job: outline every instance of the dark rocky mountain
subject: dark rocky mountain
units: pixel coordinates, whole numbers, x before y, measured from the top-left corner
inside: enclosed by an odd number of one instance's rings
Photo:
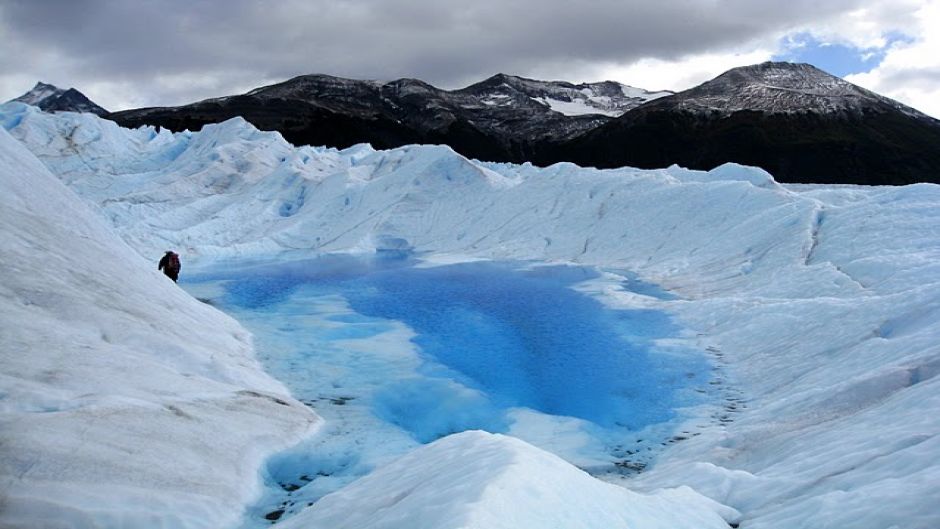
[[[599,167],[633,166],[652,169],[675,164],[705,170],[729,161],[761,167],[783,182],[894,184],[940,181],[940,121],[806,64],[770,62],[731,70],[699,86],[679,93],[653,93],[611,82],[575,85],[570,83],[540,81],[500,74],[460,90],[443,90],[412,78],[388,82],[351,80],[323,75],[306,75],[240,95],[211,99],[179,107],[130,110],[107,115],[123,126],[158,125],[174,130],[197,129],[239,115],[263,130],[278,130],[291,143],[344,147],[365,141],[380,149],[415,143],[447,144],[465,156],[487,160],[547,164],[564,161]]]
[[[667,95],[672,92],[651,92],[611,82],[576,85],[564,82],[547,82],[500,74],[460,90],[443,90],[414,79],[401,79],[389,82],[352,80],[324,75],[306,75],[240,95],[211,99],[179,107],[138,109],[113,113],[108,117],[125,126],[158,125],[174,130],[198,129],[205,125],[240,115],[261,129],[279,131],[291,143],[343,147],[367,141],[377,148],[389,148],[414,143],[447,144],[467,156],[489,160],[522,161],[532,158],[533,146],[563,141],[594,128],[651,99]]]
[[[109,114],[107,110],[94,103],[83,94],[74,88],[64,89],[46,83],[38,82],[31,90],[14,100],[35,106],[47,112],[66,111],[93,113],[102,116]]]
[[[762,167],[783,182],[898,184],[940,181],[940,122],[911,108],[826,73],[808,64],[768,63],[734,69],[692,89],[648,103],[574,139],[546,148],[535,157],[543,163],[565,160],[598,167],[636,166],[647,169],[677,164],[690,168],[709,169],[728,161]]]

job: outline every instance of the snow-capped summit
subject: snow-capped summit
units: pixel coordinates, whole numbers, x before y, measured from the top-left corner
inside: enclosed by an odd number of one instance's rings
[[[57,97],[63,94],[65,91],[53,85],[44,83],[40,81],[29,91],[14,100],[35,106],[39,106],[40,103],[53,97]]]
[[[829,114],[837,112],[853,112],[897,110],[913,117],[932,119],[914,109],[860,87],[806,63],[768,62],[760,64],[734,68],[705,83],[676,95],[669,104],[679,109],[695,111],[715,111],[726,114],[744,110],[771,113],[814,113]]]
[[[35,106],[45,111],[51,112],[62,111],[87,112],[102,116],[107,115],[108,111],[93,102],[75,88],[64,89],[42,82],[38,82],[31,90],[13,100]]]

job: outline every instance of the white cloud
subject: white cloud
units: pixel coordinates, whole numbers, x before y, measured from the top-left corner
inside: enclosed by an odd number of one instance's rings
[[[904,32],[916,42],[892,47],[885,62],[874,73],[852,79],[927,111],[939,81],[929,78],[936,59],[908,56],[940,49],[930,31],[940,23],[923,19],[931,0],[764,0],[714,0],[697,3],[686,0],[601,0],[564,7],[544,0],[488,0],[446,5],[430,0],[287,0],[262,7],[253,0],[204,1],[168,0],[157,5],[101,0],[0,1],[0,33],[5,47],[0,53],[0,101],[18,96],[39,80],[78,89],[108,109],[177,104],[234,93],[304,73],[323,73],[356,78],[416,77],[445,88],[457,88],[499,72],[538,78],[577,81],[615,80],[647,89],[685,89],[716,76],[730,68],[769,60],[785,43],[786,36],[807,32],[819,41],[856,46],[864,50],[885,47],[889,33]]]
[[[660,90],[665,89],[678,91],[693,87],[712,78],[729,69],[739,66],[759,63],[769,60],[775,51],[771,47],[761,47],[752,51],[743,52],[709,53],[686,56],[676,60],[644,59],[625,65],[604,65],[599,68],[599,78],[617,80],[626,84],[651,90]]]
[[[875,2],[828,21],[790,27],[786,33],[778,34],[769,33],[762,39],[738,49],[689,55],[673,60],[646,58],[625,64],[605,64],[597,67],[598,78],[612,79],[644,88],[681,90],[692,87],[736,66],[758,63],[769,59],[785,46],[795,45],[787,36],[806,32],[822,42],[850,45],[862,50],[883,49],[888,46],[884,60],[871,72],[846,76],[847,80],[902,102],[935,117],[940,117],[940,33],[934,30],[940,27],[940,3],[927,0],[893,0],[882,2]],[[902,33],[913,40],[889,43],[888,35]]]
[[[871,72],[846,76],[849,81],[904,103],[932,116],[940,118],[940,35],[937,31],[940,26],[940,3],[928,2],[922,5],[909,24],[916,41],[896,43],[889,48],[883,61]]]

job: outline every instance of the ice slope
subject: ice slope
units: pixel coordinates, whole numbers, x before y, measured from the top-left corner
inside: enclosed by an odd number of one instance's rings
[[[719,512],[733,522],[738,514],[703,497],[686,487],[661,491],[654,495],[639,494],[598,480],[553,455],[511,437],[477,431],[470,431],[452,435],[418,449],[316,503],[313,507],[282,524],[283,529],[331,528],[420,529],[533,529],[559,526],[567,529],[632,528],[666,529],[685,527],[727,529],[729,525]]]
[[[745,527],[791,527],[811,523],[817,527],[937,527],[940,522],[940,468],[936,459],[940,443],[937,411],[940,407],[940,347],[937,340],[940,329],[940,239],[940,188],[931,184],[894,188],[853,188],[800,191],[801,198],[821,201],[815,214],[802,267],[836,271],[852,281],[839,293],[814,297],[808,284],[806,297],[737,297],[729,303],[713,298],[683,312],[687,321],[720,339],[721,347],[750,398],[747,405],[756,412],[738,414],[734,427],[710,440],[696,438],[681,449],[708,451],[690,470],[688,459],[680,454],[639,479],[659,487],[666,483],[690,485],[715,499],[746,510],[752,521]]]
[[[675,293],[678,300],[657,300],[605,287],[594,293],[613,305],[650,306],[673,313],[689,330],[689,339],[708,349],[731,377],[717,382],[737,394],[720,409],[702,411],[713,419],[697,436],[669,446],[652,469],[626,483],[638,491],[686,485],[742,512],[741,527],[887,527],[930,528],[940,526],[940,386],[940,327],[940,187],[925,184],[905,187],[782,187],[761,170],[729,165],[707,172],[680,169],[601,171],[560,164],[546,168],[467,161],[445,147],[415,146],[380,152],[363,145],[342,151],[291,147],[276,134],[259,132],[239,119],[206,127],[199,133],[171,135],[147,129],[127,132],[94,117],[69,114],[49,116],[24,106],[5,105],[0,122],[114,224],[131,246],[156,259],[167,246],[183,249],[184,261],[211,264],[235,256],[267,259],[320,252],[414,249],[437,261],[482,258],[570,261],[626,269]]]
[[[284,387],[261,370],[254,357],[248,334],[234,320],[190,297],[127,246],[100,219],[5,130],[0,130],[0,276],[0,469],[0,526],[5,528],[122,527],[136,528],[216,528],[234,524],[243,506],[259,490],[258,468],[267,456],[300,438],[317,424],[319,418],[287,394]]]

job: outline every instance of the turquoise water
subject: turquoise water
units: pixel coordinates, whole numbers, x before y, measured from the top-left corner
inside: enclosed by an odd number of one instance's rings
[[[618,448],[610,440],[676,419],[676,407],[691,404],[688,387],[705,379],[710,366],[702,354],[663,355],[655,340],[676,336],[681,330],[665,312],[650,310],[613,310],[571,287],[601,275],[595,268],[515,262],[478,262],[419,268],[407,255],[365,257],[327,256],[312,260],[240,267],[204,274],[191,281],[223,287],[210,301],[234,315],[255,334],[259,355],[267,370],[285,383],[296,397],[314,407],[327,420],[322,440],[274,458],[269,466],[269,481],[282,489],[265,502],[290,496],[289,508],[302,499],[308,503],[370,470],[383,457],[455,432],[474,429],[509,433],[514,423],[513,410],[525,408],[542,414],[583,420],[584,430],[599,439],[589,457],[615,460]],[[668,294],[625,273],[620,287],[667,300]],[[255,518],[271,511],[260,505]]]

